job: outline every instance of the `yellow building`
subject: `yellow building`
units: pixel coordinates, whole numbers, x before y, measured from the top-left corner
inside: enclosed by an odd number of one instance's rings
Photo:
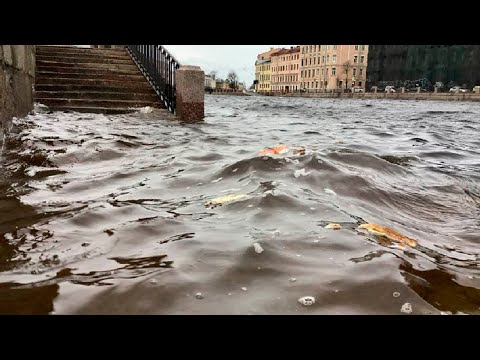
[[[271,92],[271,56],[280,50],[272,48],[270,50],[257,56],[257,60],[255,63],[255,88],[256,92]]]

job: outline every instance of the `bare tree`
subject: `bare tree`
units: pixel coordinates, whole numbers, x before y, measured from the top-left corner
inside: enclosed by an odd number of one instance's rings
[[[227,80],[229,83],[230,88],[236,90],[238,86],[238,81],[239,79],[237,75],[234,71],[231,71],[227,76]]]
[[[345,89],[348,89],[348,81],[349,71],[352,66],[352,65],[350,61],[351,60],[347,60],[342,66],[344,70],[345,74]]]
[[[216,79],[217,71],[214,71],[214,70],[210,72],[209,75],[214,81]]]

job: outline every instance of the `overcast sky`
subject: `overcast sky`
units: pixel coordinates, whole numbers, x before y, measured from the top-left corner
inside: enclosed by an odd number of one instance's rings
[[[268,50],[272,47],[288,47],[291,45],[164,45],[167,50],[183,65],[199,65],[207,74],[213,70],[217,71],[217,77],[225,79],[229,71],[234,70],[237,74],[241,82],[245,82],[248,87],[252,84],[255,76],[255,70],[254,65],[258,54]]]

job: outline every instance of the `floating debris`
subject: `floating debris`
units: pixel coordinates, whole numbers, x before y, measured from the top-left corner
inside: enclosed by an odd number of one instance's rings
[[[304,148],[300,148],[298,149],[294,149],[293,152],[294,155],[301,156],[305,155],[306,152]]]
[[[213,207],[222,205],[229,202],[232,202],[243,199],[248,198],[248,195],[244,194],[228,194],[230,195],[226,195],[216,198],[215,198],[207,202],[205,206],[208,207]]]
[[[393,294],[393,298],[394,297],[396,298],[400,296],[400,293],[398,292],[394,292]]]
[[[229,296],[233,295],[231,294],[233,293],[228,293]]]
[[[282,144],[272,148],[266,148],[260,151],[259,154],[260,155],[269,155],[269,154],[273,155],[277,155],[281,154],[286,153],[289,151],[285,144]]]
[[[401,308],[401,312],[409,314],[412,313],[413,309],[412,310],[412,305],[409,303],[404,303]]]
[[[150,282],[152,284],[157,284],[157,280],[155,279],[151,279]]]
[[[253,246],[256,253],[261,254],[264,250],[259,243],[254,243]]]
[[[204,297],[202,293],[201,292],[197,292],[199,293],[196,293],[195,298],[198,299],[203,299]]]
[[[149,106],[145,106],[147,107],[143,107],[137,110],[141,113],[145,113],[146,114],[151,113],[153,112],[153,108]]]
[[[317,240],[312,241],[315,243],[319,243],[321,241],[317,239]]]
[[[290,278],[289,281],[292,282],[296,282],[297,279],[295,278]]]
[[[474,277],[470,275],[466,277],[469,279],[473,279]]]
[[[338,195],[332,190],[327,188],[325,188],[324,191],[325,193],[330,194],[336,196]]]
[[[243,291],[247,291],[247,287],[243,287],[241,288]]]
[[[232,173],[234,173],[238,171],[238,168],[236,168],[232,170]]]
[[[85,242],[81,244],[82,247],[86,247],[90,245],[88,242]]]
[[[389,228],[381,226],[377,224],[362,224],[357,228],[366,230],[374,235],[387,238],[389,240],[408,245],[412,247],[417,246],[417,241],[406,236]]]
[[[298,178],[300,176],[306,176],[310,174],[312,172],[305,172],[307,171],[303,168],[300,170],[296,170],[294,173],[295,178]]]
[[[310,306],[314,304],[315,302],[315,298],[312,296],[305,296],[298,299],[298,300],[302,305],[306,306]]]
[[[342,229],[342,226],[339,224],[333,223],[331,223],[327,225],[323,228],[337,230]]]

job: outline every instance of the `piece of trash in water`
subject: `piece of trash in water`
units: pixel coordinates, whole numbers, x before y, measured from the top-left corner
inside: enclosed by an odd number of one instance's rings
[[[215,180],[212,180],[211,183],[216,183],[222,180],[224,178],[222,177],[219,178]]]
[[[264,250],[259,243],[254,243],[253,245],[255,252],[259,254],[263,252]]]
[[[236,168],[232,170],[232,173],[234,173],[238,171],[238,168]]]
[[[293,160],[287,157],[283,159],[285,160],[285,161],[289,163],[295,164],[295,165],[299,164],[299,160],[297,159],[293,159]]]
[[[150,283],[155,284],[157,283],[157,280],[153,279],[152,280],[151,278]]]
[[[321,241],[317,239],[317,240],[312,241],[315,243],[319,243]]]
[[[247,287],[243,287],[241,288],[243,291],[247,291]]]
[[[331,223],[327,225],[323,228],[337,230],[342,229],[342,226],[339,224],[333,223]]]
[[[222,205],[228,202],[232,202],[249,197],[245,194],[229,194],[227,195],[216,198],[213,199],[207,202],[205,206],[209,207],[212,206],[217,206]]]
[[[137,110],[142,113],[149,113],[153,112],[153,108],[149,106],[144,107],[140,108]]]
[[[228,293],[229,296],[233,295],[231,294],[233,293]]]
[[[325,193],[330,194],[336,196],[338,195],[333,191],[333,190],[325,188],[324,191]]]
[[[300,176],[306,176],[310,174],[312,172],[306,172],[304,168],[300,170],[296,170],[294,173],[295,178],[298,178]]]
[[[389,240],[414,247],[417,246],[417,241],[406,236],[389,228],[381,226],[377,224],[362,224],[357,228],[366,230],[374,235],[387,238]]]
[[[409,303],[404,303],[401,308],[401,312],[409,314],[412,313],[413,309],[412,310],[412,305]]]
[[[293,152],[294,155],[302,156],[305,155],[305,150],[304,148],[300,148],[298,149],[294,149]]]
[[[266,155],[270,154],[275,155],[286,153],[288,152],[288,148],[283,144],[282,144],[272,148],[266,148],[260,151],[259,154],[260,155]]]
[[[250,208],[254,206],[254,205],[251,204],[246,207]]]
[[[469,279],[473,279],[473,276],[470,275],[466,277]]]
[[[305,296],[298,299],[298,300],[302,305],[306,306],[310,306],[314,304],[315,302],[315,298],[312,296]]]
[[[290,278],[289,281],[292,282],[296,282],[297,279],[295,278]]]
[[[310,211],[311,210],[313,211],[317,209],[313,207],[310,207]]]
[[[203,299],[204,297],[202,293],[201,292],[197,292],[199,293],[196,293],[195,298],[198,299]]]
[[[400,293],[398,292],[394,292],[393,294],[393,298],[394,297],[396,298],[400,296]]]

